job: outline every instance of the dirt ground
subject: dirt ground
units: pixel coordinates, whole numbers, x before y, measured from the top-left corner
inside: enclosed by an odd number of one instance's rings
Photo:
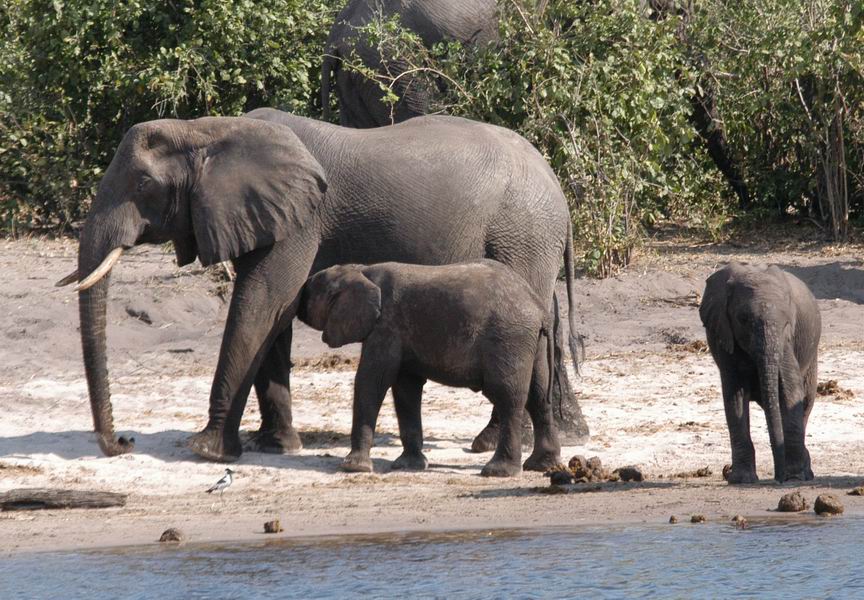
[[[568,494],[547,494],[548,478],[530,472],[511,480],[486,480],[478,475],[488,456],[464,451],[488,418],[491,407],[479,393],[427,384],[424,400],[424,425],[430,469],[422,473],[387,472],[389,463],[400,453],[393,403],[385,402],[375,443],[375,474],[343,474],[337,468],[348,447],[353,369],[359,346],[347,347],[336,356],[319,341],[320,334],[297,324],[294,345],[296,367],[292,380],[296,420],[306,447],[296,455],[278,456],[247,452],[235,466],[236,480],[221,501],[202,492],[222,475],[224,465],[202,462],[184,447],[184,440],[206,423],[209,390],[226,313],[226,286],[200,267],[176,268],[172,255],[157,247],[140,248],[125,254],[112,276],[108,342],[116,429],[137,439],[134,454],[103,458],[94,439],[79,342],[76,294],[52,284],[75,268],[76,242],[33,240],[0,242],[0,263],[5,279],[0,291],[0,492],[21,487],[96,489],[130,494],[122,509],[0,513],[1,552],[92,547],[155,542],[166,527],[180,527],[192,541],[261,540],[263,521],[279,518],[287,536],[405,530],[551,526],[611,522],[657,522],[698,513],[723,522],[733,515],[767,516],[782,493],[799,488],[810,502],[825,489],[841,495],[848,514],[864,514],[864,498],[844,495],[864,478],[864,247],[855,245],[842,248],[796,241],[766,243],[757,236],[745,243],[717,245],[654,240],[623,274],[603,281],[579,278],[577,307],[588,354],[582,377],[574,380],[592,435],[584,446],[563,448],[564,460],[575,454],[600,457],[606,467],[639,464],[649,477],[643,484],[576,485]],[[779,487],[771,483],[772,467],[764,419],[755,405],[753,434],[762,485],[728,487],[719,475],[730,454],[716,368],[707,352],[697,308],[705,277],[726,260],[776,263],[804,279],[818,299],[823,319],[819,380],[835,380],[838,388],[817,400],[807,431],[816,480],[809,485]],[[257,430],[259,415],[253,394],[247,408],[242,429]],[[673,476],[707,466],[713,474],[703,478]]]

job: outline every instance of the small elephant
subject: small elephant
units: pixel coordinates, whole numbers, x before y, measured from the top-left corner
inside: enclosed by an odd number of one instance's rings
[[[387,390],[392,388],[404,453],[391,465],[395,469],[424,469],[428,463],[422,452],[421,395],[425,380],[482,391],[500,413],[501,427],[495,454],[482,470],[484,476],[512,476],[521,473],[521,416],[526,406],[532,420],[535,438],[533,452],[523,465],[526,470],[544,470],[560,463],[560,446],[549,399],[552,382],[553,339],[551,318],[545,302],[513,270],[491,259],[443,266],[412,265],[392,262],[373,265],[337,265],[312,275],[302,292],[298,318],[323,333],[322,340],[333,348],[362,341],[362,353],[355,380],[351,451],[341,466],[346,471],[372,472],[370,452],[378,414]]]
[[[732,263],[708,277],[699,313],[706,330],[709,347],[720,372],[726,417],[732,446],[732,467],[727,479],[732,484],[757,482],[754,448],[749,433],[749,400],[755,401],[765,410],[774,461],[774,477],[779,483],[790,479],[809,480],[813,478],[809,453],[805,446],[805,429],[816,395],[818,346],[821,330],[821,316],[814,296],[801,280],[775,266],[763,267]]]

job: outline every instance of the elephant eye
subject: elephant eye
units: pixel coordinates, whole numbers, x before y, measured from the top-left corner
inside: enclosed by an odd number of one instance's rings
[[[137,186],[137,191],[140,192],[144,189],[147,184],[151,181],[150,177],[146,175],[143,175],[140,179]]]

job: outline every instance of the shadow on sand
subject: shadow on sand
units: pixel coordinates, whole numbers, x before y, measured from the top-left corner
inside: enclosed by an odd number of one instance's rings
[[[262,453],[246,448],[239,460],[230,464],[277,467],[328,473],[338,473],[346,449],[350,444],[350,434],[328,430],[314,430],[300,434],[305,450],[317,453],[279,454]],[[20,436],[0,437],[0,458],[26,458],[38,455],[55,455],[65,460],[96,459],[113,460],[103,456],[92,431],[66,431],[62,432],[35,432]],[[123,436],[135,438],[135,447],[130,455],[144,455],[163,462],[207,462],[187,448],[186,443],[194,431],[168,430],[156,433],[122,432]],[[481,468],[486,459],[485,455],[478,455],[477,465],[442,464],[430,464],[430,468],[465,470]],[[375,447],[401,446],[398,436],[384,433],[375,436]],[[391,460],[372,458],[376,474],[390,472]],[[251,432],[241,432],[241,438],[245,441],[251,437]],[[425,443],[427,449],[436,448],[436,443]],[[113,458],[123,460],[123,456]],[[327,450],[336,450],[332,454]]]

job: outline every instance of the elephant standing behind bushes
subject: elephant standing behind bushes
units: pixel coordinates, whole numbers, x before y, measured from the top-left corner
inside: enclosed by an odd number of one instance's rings
[[[351,0],[338,15],[327,39],[322,67],[321,101],[325,120],[329,120],[329,109],[331,86],[335,87],[339,101],[340,125],[359,128],[377,127],[400,122],[429,112],[431,95],[437,93],[410,75],[405,61],[388,55],[370,41],[368,33],[361,29],[379,19],[387,20],[397,14],[402,26],[419,35],[425,46],[430,47],[445,40],[480,44],[497,39],[497,8],[495,0]],[[355,70],[344,68],[343,62],[357,59],[365,67],[386,77],[385,84],[395,80],[393,90],[400,99],[392,107],[384,101],[385,94],[378,82]]]
[[[391,262],[374,265],[337,265],[317,273],[305,284],[297,317],[315,329],[323,331],[322,340],[333,348],[362,341],[361,357],[355,379],[351,449],[342,466],[344,470],[372,472],[370,454],[377,418],[387,390],[392,388],[403,452],[392,468],[425,469],[421,412],[422,389],[427,380],[482,392],[500,413],[501,427],[495,453],[480,474],[486,476],[513,476],[521,472],[522,413],[526,406],[534,427],[534,450],[523,466],[528,470],[543,471],[560,464],[560,447],[549,400],[552,386],[554,353],[552,319],[546,302],[540,299],[522,278],[500,262],[487,260],[439,266],[413,265]]]
[[[762,267],[732,263],[711,275],[707,280],[699,312],[706,330],[709,347],[720,372],[725,411],[732,447],[732,468],[727,479],[730,483],[757,483],[754,449],[749,432],[749,401],[754,401],[765,410],[774,461],[775,479],[780,482],[792,479],[809,480],[813,478],[809,454],[805,445],[805,428],[816,396],[818,347],[821,330],[821,317],[815,298],[805,284],[794,276],[774,266]]]
[[[349,129],[268,109],[258,109],[245,118],[231,117],[152,121],[129,129],[104,175],[81,234],[77,271],[59,283],[78,280],[80,328],[89,394],[99,445],[107,456],[131,451],[130,441],[115,438],[107,368],[106,307],[110,271],[124,250],[139,244],[172,241],[181,267],[199,258],[204,265],[232,259],[237,275],[211,390],[208,424],[189,443],[193,451],[210,460],[235,461],[242,452],[238,429],[249,393],[254,384],[263,418],[255,443],[263,451],[282,452],[300,448],[299,436],[293,426],[289,378],[292,329],[299,293],[309,274],[335,264],[395,261],[418,264],[443,264],[491,257],[509,266],[528,283],[552,313],[554,288],[563,256],[566,268],[571,348],[575,347],[572,244],[568,206],[555,176],[541,155],[524,139],[508,130],[455,117],[422,117],[394,126],[368,130]],[[560,340],[556,340],[556,393],[562,393],[564,408],[573,418],[562,423],[561,431],[579,436],[588,433],[561,362]],[[477,451],[491,449],[498,437],[498,418],[494,415],[473,446]],[[563,331],[555,318],[556,336]]]

